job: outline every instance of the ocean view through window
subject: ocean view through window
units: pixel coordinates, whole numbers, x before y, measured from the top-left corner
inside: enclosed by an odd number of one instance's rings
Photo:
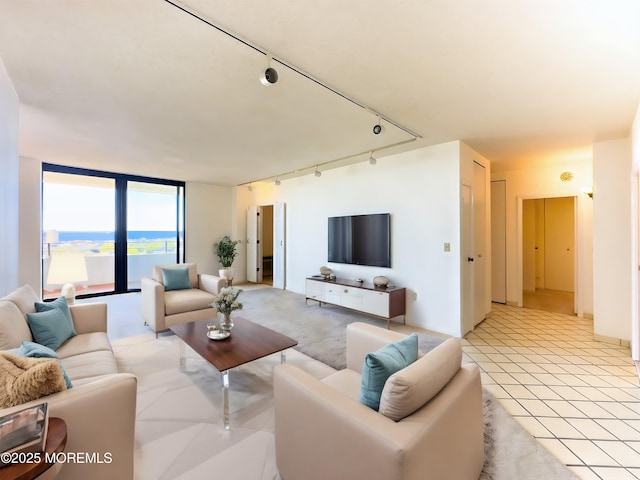
[[[83,296],[134,291],[140,289],[140,277],[151,274],[153,265],[163,263],[178,263],[184,259],[184,199],[184,183],[48,165],[43,165],[42,229],[43,299],[57,298],[65,284],[74,285],[77,295]]]

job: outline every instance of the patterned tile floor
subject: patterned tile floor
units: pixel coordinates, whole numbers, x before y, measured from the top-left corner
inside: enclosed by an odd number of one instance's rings
[[[481,367],[483,385],[495,395],[516,420],[582,479],[640,479],[640,386],[636,369],[630,355],[630,349],[593,340],[593,322],[579,317],[494,304],[486,320],[462,340],[466,360],[476,362]]]

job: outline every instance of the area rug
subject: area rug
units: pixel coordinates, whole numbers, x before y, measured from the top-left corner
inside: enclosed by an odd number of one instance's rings
[[[280,354],[275,354],[230,371],[230,401],[231,431],[224,431],[222,424],[222,396],[219,373],[189,348],[185,347],[188,374],[179,370],[179,338],[167,334],[157,339],[150,333],[115,341],[114,350],[120,371],[135,373],[138,378],[135,466],[135,480],[170,479],[192,480],[218,478],[228,480],[281,480],[275,464],[272,380],[273,369],[280,361]],[[535,441],[499,404],[489,392],[484,392],[485,450],[487,460],[481,478],[485,480],[501,480],[576,479],[573,474]],[[287,363],[295,365],[320,379],[331,373],[334,369],[291,348],[287,353]]]
[[[343,369],[346,365],[346,326],[354,322],[362,322],[386,328],[386,320],[374,317],[333,305],[324,304],[320,307],[318,302],[310,300],[306,303],[304,295],[280,289],[262,288],[242,292],[239,298],[244,309],[233,313],[298,340],[297,350],[336,369]],[[422,352],[427,352],[442,342],[442,338],[418,332],[419,348]]]

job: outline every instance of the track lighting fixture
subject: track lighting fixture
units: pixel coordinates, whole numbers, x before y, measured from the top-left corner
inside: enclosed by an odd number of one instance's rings
[[[275,182],[274,182],[276,186],[280,186],[281,184],[281,182],[278,177],[276,177]]]
[[[375,135],[379,135],[380,134],[384,131],[384,127],[382,126],[380,122],[381,120],[380,116],[378,116],[378,122],[373,128],[373,132]]]
[[[275,84],[278,80],[278,74],[275,69],[271,67],[272,56],[268,54],[268,66],[264,72],[260,75],[260,81],[263,85],[268,86]]]
[[[376,165],[377,161],[377,160],[374,156],[373,158],[373,153],[371,150],[369,158],[369,164],[372,165]]]
[[[253,191],[253,187],[251,183],[249,183],[249,185],[247,187],[249,192],[252,192]]]
[[[320,177],[322,174],[322,172],[318,170],[318,165],[317,167],[316,165],[314,174],[316,177]]]

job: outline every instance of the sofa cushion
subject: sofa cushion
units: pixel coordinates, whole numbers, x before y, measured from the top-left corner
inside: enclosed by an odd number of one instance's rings
[[[20,348],[17,349],[15,354],[20,356],[32,358],[52,358],[58,360],[58,357],[55,351],[47,347],[34,342],[23,341]],[[72,384],[63,365],[58,361],[64,377],[67,389],[72,388]]]
[[[108,351],[97,351],[68,357],[60,359],[74,385],[78,385],[77,380],[104,375],[118,373],[116,361],[112,352]]]
[[[167,316],[181,313],[194,311],[209,308],[211,303],[215,299],[215,295],[209,293],[198,289],[189,289],[187,290],[177,290],[165,292],[164,298],[165,306],[165,313]],[[212,308],[212,316],[216,315]]]
[[[38,295],[30,285],[26,284],[16,289],[4,297],[3,299],[13,302],[20,310],[23,314],[28,313],[32,313],[36,311],[34,304],[39,301]]]
[[[24,315],[16,304],[10,301],[4,299],[0,301],[0,350],[6,350],[20,347],[22,341],[32,341],[33,338],[27,322]]]
[[[168,268],[182,268],[187,267],[189,271],[189,277],[192,288],[198,288],[198,279],[197,268],[195,263],[185,263],[183,264],[172,264],[156,265],[153,267],[152,278],[159,283],[163,284],[163,279],[162,270]]]
[[[335,372],[321,379],[321,382],[329,386],[343,395],[356,401],[359,401],[359,399],[361,388],[361,375],[355,371],[346,368]]]
[[[73,331],[75,336],[76,333],[69,307],[65,297],[62,296],[51,302],[35,302],[34,307],[35,305],[36,312],[42,312],[51,310],[56,309],[60,310],[65,316],[69,325],[69,328]]]
[[[56,308],[56,309],[33,313],[27,313],[27,320],[35,341],[40,344],[55,350],[67,340],[76,335],[75,330],[72,328],[64,314],[61,310]]]
[[[191,287],[188,270],[187,266],[182,268],[162,268],[163,284],[166,291],[190,289]]]
[[[49,395],[67,389],[60,365],[55,359],[39,358],[28,358],[0,351],[0,407],[5,408],[17,405]]]
[[[367,353],[364,359],[362,373],[360,400],[363,403],[373,409],[378,410],[382,391],[387,380],[391,375],[416,361],[418,354],[418,341],[417,334],[414,333],[396,342],[388,344],[374,352]]]
[[[58,358],[63,359],[73,356],[91,352],[102,351],[112,352],[112,347],[106,332],[92,332],[75,336],[66,342],[60,347],[56,351]]]
[[[459,341],[451,337],[412,364],[390,376],[386,382],[382,391],[379,410],[380,413],[396,421],[400,420],[416,411],[432,399],[451,379],[461,367],[462,351]]]

